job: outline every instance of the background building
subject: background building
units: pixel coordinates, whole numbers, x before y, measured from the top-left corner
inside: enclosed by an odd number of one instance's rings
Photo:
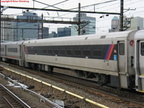
[[[22,40],[35,39],[48,38],[48,34],[49,30],[48,28],[41,26],[44,25],[40,22],[31,22],[28,20],[41,20],[40,16],[39,18],[38,15],[36,13],[32,13],[27,10],[26,12],[24,11],[22,16],[17,16],[17,19],[25,19],[29,22],[15,22],[15,27],[18,28],[14,30],[14,35],[15,33],[14,39],[15,41]]]
[[[116,16],[115,15],[111,21],[111,30],[110,28],[109,32],[114,32],[119,31],[120,27],[120,21],[118,17]]]
[[[6,21],[1,21],[1,41],[14,41],[14,22]],[[14,17],[6,16],[2,15],[3,18],[12,18]]]
[[[95,34],[96,32],[96,18],[94,17],[90,17],[85,14],[85,13],[81,13],[83,14],[80,14],[81,21],[84,21],[88,23],[84,24],[81,24],[81,33],[79,34],[83,35],[90,34]],[[73,25],[72,28],[72,35],[78,35],[78,30],[77,32],[78,28],[77,25]],[[78,21],[78,15],[77,13],[76,17],[73,18],[74,21]]]
[[[131,18],[131,22],[130,27],[128,30],[139,30],[144,29],[144,18],[140,17],[133,17],[135,18]]]
[[[43,37],[41,38],[48,38],[49,36],[49,28],[47,27],[43,27]]]
[[[64,28],[58,28],[57,31],[57,35],[58,37],[71,36],[71,28],[66,27]]]
[[[58,37],[56,32],[52,32],[49,34],[49,38],[53,38]]]
[[[17,19],[21,19],[26,20],[26,22],[22,22],[21,20],[21,22],[5,21],[1,21],[1,40],[4,41],[17,41],[22,40],[37,39],[48,38],[49,32],[49,28],[45,27],[42,26],[44,25],[40,22],[32,22],[32,20],[41,20],[41,19],[36,13],[32,13],[27,10],[26,12],[24,11],[22,16],[17,16]],[[1,16],[5,18],[10,18],[14,19],[14,17],[6,16]]]
[[[130,18],[124,17],[124,23],[123,24],[124,28],[123,29],[128,31],[129,30],[139,30],[144,29],[144,18],[140,17],[134,17]],[[119,18],[115,16],[115,18],[114,16],[111,22],[111,30],[110,28],[109,32],[115,32],[120,30],[120,22]]]

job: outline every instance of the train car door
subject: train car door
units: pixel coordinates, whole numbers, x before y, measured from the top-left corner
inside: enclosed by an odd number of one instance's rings
[[[124,72],[125,70],[125,43],[123,42],[119,42],[118,47],[119,51],[118,49],[119,55],[118,53],[119,57],[119,72]]]
[[[139,44],[139,64],[138,62],[139,66],[138,65],[139,68],[139,85],[140,83],[139,89],[144,92],[144,41],[140,41]]]
[[[127,88],[127,83],[126,70],[127,66],[126,59],[126,47],[124,46],[126,46],[124,41],[120,41],[119,43],[118,41],[118,59],[119,57],[118,62],[119,75],[120,79],[120,87],[125,88]]]
[[[7,45],[4,45],[4,61],[6,61],[7,51]]]
[[[139,63],[140,75],[144,75],[144,41],[140,41],[139,46]]]

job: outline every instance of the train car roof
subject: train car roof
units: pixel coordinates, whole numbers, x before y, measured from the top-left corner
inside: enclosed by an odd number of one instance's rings
[[[97,34],[87,35],[73,36],[62,37],[52,38],[43,39],[31,40],[25,41],[24,44],[35,43],[43,43],[54,42],[67,41],[71,40],[75,41],[78,40],[93,39],[109,38],[124,38],[128,37],[128,34],[132,31],[125,31],[123,32],[115,32],[109,33]]]
[[[18,45],[23,43],[25,41],[8,41],[0,43],[4,45],[5,45],[18,44]]]
[[[137,31],[134,38],[137,40],[142,39],[144,38],[144,30],[140,30],[138,31]]]

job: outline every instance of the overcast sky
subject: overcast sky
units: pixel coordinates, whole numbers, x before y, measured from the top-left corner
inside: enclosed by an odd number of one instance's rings
[[[94,5],[87,7],[81,9],[81,10],[88,11],[94,11],[95,8],[95,11],[104,12],[120,12],[120,0],[112,0],[111,1],[113,2],[106,3],[104,3],[111,0],[109,0],[37,0],[34,2],[32,1],[34,0],[24,0],[29,2],[11,2],[5,3],[7,2],[1,2],[2,5],[7,6],[32,7],[38,8],[57,9],[71,9],[75,8],[77,11],[78,5],[78,3],[81,3],[81,7],[93,4],[100,4],[94,6]],[[144,0],[124,0],[124,14],[128,17],[134,17],[139,16],[144,18]],[[86,14],[89,16],[95,17],[96,19],[96,29],[97,33],[102,32],[108,32],[108,29],[110,29],[111,20],[115,15],[104,16],[104,18],[100,18],[101,14]],[[38,11],[36,11],[32,10],[31,12],[37,13],[40,17],[41,14],[43,14],[45,18],[48,17],[50,18],[55,17],[61,18],[62,17],[69,18],[69,19],[74,17],[77,14],[75,13],[54,12]],[[4,14],[19,15],[25,10],[10,9],[6,9],[3,13]],[[69,26],[71,25],[53,24],[46,24],[44,25],[50,28],[50,31],[56,30],[56,27],[60,27]],[[36,1],[43,2],[41,3],[36,2]],[[0,0],[3,1],[7,1],[5,0]],[[41,4],[44,3],[46,4]],[[49,5],[44,5],[47,4]],[[7,0],[9,1],[11,0]],[[20,0],[16,0],[18,1]]]

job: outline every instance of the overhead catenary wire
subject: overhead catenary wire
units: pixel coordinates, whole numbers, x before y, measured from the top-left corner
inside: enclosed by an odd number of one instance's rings
[[[119,2],[120,2],[119,0],[115,0],[115,1],[110,3],[98,5],[96,8],[96,10],[100,11],[98,10],[106,11],[104,10],[108,11],[112,11],[110,10],[115,11],[119,11]],[[124,6],[125,4],[125,8],[133,8],[135,4],[137,4],[141,2],[141,0],[127,0],[126,2],[125,0]],[[142,5],[141,7],[138,5],[136,9],[137,11],[129,11],[126,13],[124,14],[128,15],[131,14],[131,16],[135,16],[134,14],[142,15],[141,14],[143,10],[143,9]],[[68,0],[68,1],[61,4],[58,4],[59,8],[60,7],[65,5],[68,6],[72,4],[80,2],[82,3],[82,1],[72,0]],[[69,16],[67,17],[73,16],[73,18],[75,14],[73,13],[69,13],[62,15],[64,12],[59,12],[58,15],[59,13],[59,17],[64,16]],[[51,12],[49,16],[51,16],[55,14],[56,18],[58,16],[56,12]],[[103,20],[96,22],[99,23],[103,21],[107,21],[105,20],[106,18],[101,19]],[[96,17],[99,15],[94,14],[96,15],[92,14],[95,18]],[[141,8],[142,11],[141,11],[137,10],[139,9]],[[93,9],[88,9],[91,10]],[[91,3],[90,5],[92,5]],[[117,8],[118,6],[118,10]],[[70,7],[69,9],[71,9]],[[85,9],[87,9],[86,7]],[[35,9],[34,11],[36,11]]]
[[[71,14],[72,13],[66,13],[68,14],[63,13],[65,14],[61,14],[60,16],[67,16]],[[115,7],[117,7],[116,5]],[[99,11],[98,9],[97,11]],[[107,10],[106,12],[108,12]],[[115,12],[117,12],[116,10]],[[92,10],[92,9],[91,8],[91,10]]]
[[[50,5],[46,3],[38,1],[39,0],[34,0],[34,1],[42,4],[47,5],[50,7],[52,7],[58,9],[63,9],[58,7],[57,7],[53,5]]]

